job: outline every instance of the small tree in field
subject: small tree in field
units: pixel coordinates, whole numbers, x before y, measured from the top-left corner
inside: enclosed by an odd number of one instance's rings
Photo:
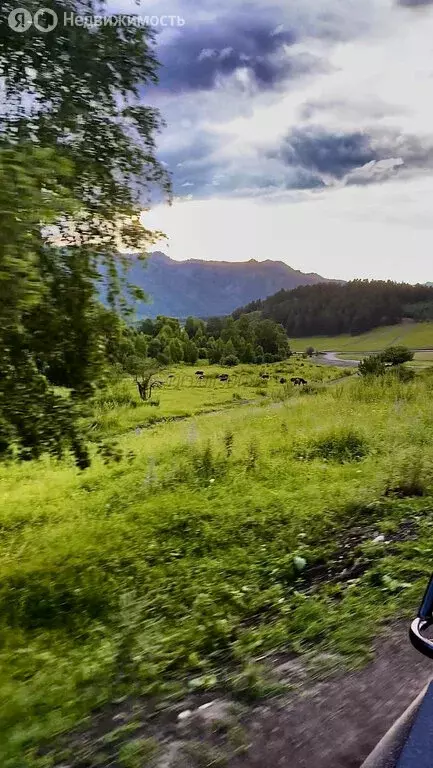
[[[373,355],[363,359],[360,363],[358,368],[359,372],[362,376],[379,376],[385,374],[385,364],[381,356]]]
[[[163,386],[163,382],[156,378],[162,371],[164,366],[157,360],[150,358],[145,359],[137,357],[128,357],[124,364],[124,370],[133,377],[137,386],[140,397],[143,401],[149,400],[152,395],[152,390]]]
[[[196,345],[191,341],[189,341],[184,344],[184,359],[187,364],[193,365],[197,362],[198,358],[198,350]]]
[[[235,355],[231,354],[224,357],[223,357],[221,361],[221,365],[229,367],[237,366],[240,362],[238,357]]]
[[[413,360],[414,354],[410,349],[404,346],[390,346],[382,353],[381,358],[384,363],[388,363],[394,366],[400,365],[406,362]]]

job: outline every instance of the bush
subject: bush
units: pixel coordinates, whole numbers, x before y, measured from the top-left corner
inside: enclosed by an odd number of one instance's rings
[[[94,405],[95,409],[108,410],[115,410],[120,407],[125,406],[134,408],[137,407],[137,401],[131,388],[130,382],[126,379],[122,379],[111,383],[96,392],[94,399]]]
[[[231,367],[239,365],[240,361],[238,357],[235,355],[231,354],[222,358],[221,363],[224,366]]]
[[[393,346],[388,348],[382,353],[381,358],[384,363],[389,363],[395,366],[400,365],[406,362],[413,360],[414,354],[410,349],[404,346]]]
[[[360,460],[368,454],[369,450],[368,445],[364,437],[353,430],[354,429],[343,428],[331,430],[331,431],[312,440],[303,447],[297,450],[297,454],[298,458],[306,458],[310,459],[319,458],[330,461],[341,463]]]
[[[377,355],[373,355],[363,359],[360,363],[358,368],[359,372],[362,376],[379,376],[385,374],[385,363],[381,357]]]

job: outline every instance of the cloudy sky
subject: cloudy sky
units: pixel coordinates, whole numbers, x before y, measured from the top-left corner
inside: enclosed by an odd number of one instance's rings
[[[370,277],[412,281],[433,281],[433,2],[419,0],[255,0],[157,0],[145,3],[145,12],[181,14],[186,24],[168,29],[158,35],[158,56],[162,64],[158,89],[145,89],[143,99],[159,107],[168,125],[159,140],[159,155],[172,171],[175,197],[174,206],[156,206],[145,218],[146,223],[164,230],[170,238],[165,251],[175,259],[199,258],[229,260],[268,259],[282,260],[296,268],[339,278]]]

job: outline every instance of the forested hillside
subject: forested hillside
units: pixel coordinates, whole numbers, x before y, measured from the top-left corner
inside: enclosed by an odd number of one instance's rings
[[[412,285],[387,281],[355,280],[345,284],[328,283],[309,286],[302,286],[290,291],[282,290],[263,301],[254,302],[234,312],[235,319],[245,313],[260,311],[264,319],[271,319],[283,326],[289,336],[299,337],[318,335],[359,334],[383,325],[392,325],[398,323],[405,317],[421,320],[433,318],[433,287],[422,285]]]

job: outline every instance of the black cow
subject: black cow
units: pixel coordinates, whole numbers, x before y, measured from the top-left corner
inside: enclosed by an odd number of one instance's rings
[[[307,383],[307,381],[301,377],[293,377],[292,376],[291,381],[295,386],[306,385]]]
[[[220,374],[219,377],[218,377],[221,382],[224,382],[229,380],[229,375],[227,374]]]
[[[280,379],[280,384],[285,384],[287,381],[287,379],[283,377],[281,378]]]
[[[268,379],[270,378],[269,374],[265,373],[261,373],[263,374],[260,374],[260,378],[264,380]]]
[[[197,371],[196,370],[195,375],[200,376],[204,376],[204,371]]]

